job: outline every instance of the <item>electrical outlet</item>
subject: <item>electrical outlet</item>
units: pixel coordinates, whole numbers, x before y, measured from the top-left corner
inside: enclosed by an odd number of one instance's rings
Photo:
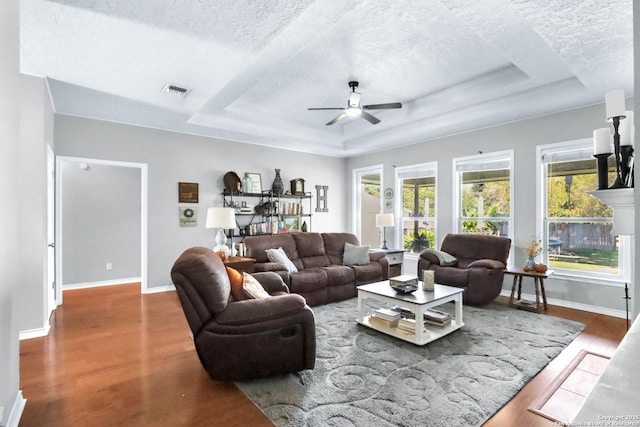
[[[112,263],[108,262],[110,263],[106,263],[106,270],[112,270]]]

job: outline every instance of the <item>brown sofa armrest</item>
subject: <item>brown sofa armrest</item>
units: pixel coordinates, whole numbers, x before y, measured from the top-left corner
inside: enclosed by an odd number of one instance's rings
[[[427,261],[431,264],[440,265],[440,262],[437,256],[432,253],[428,252],[422,252],[419,257]]]
[[[273,295],[279,292],[289,293],[289,289],[284,282],[281,276],[275,272],[271,271],[265,272],[256,272],[252,274],[261,284],[266,291],[270,294]]]
[[[230,303],[225,310],[216,316],[216,323],[223,325],[242,325],[253,324],[285,317],[295,314],[304,310],[306,306],[306,301],[302,296],[295,294],[289,294],[260,299],[252,299]]]
[[[369,258],[371,262],[377,262],[381,259],[385,257],[386,257],[386,253],[382,252],[370,252],[369,254]]]
[[[473,268],[482,267],[490,269],[498,269],[503,270],[506,266],[500,261],[495,260],[491,259],[482,259],[471,262],[468,267],[469,268]]]

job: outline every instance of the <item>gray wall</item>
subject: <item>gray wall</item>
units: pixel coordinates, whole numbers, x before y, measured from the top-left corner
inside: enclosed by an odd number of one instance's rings
[[[512,252],[515,264],[524,264],[523,248],[536,233],[535,193],[536,189],[536,146],[546,144],[592,137],[592,129],[606,125],[604,104],[511,123],[368,155],[347,159],[347,170],[378,164],[384,164],[384,187],[394,187],[394,166],[402,166],[431,161],[438,161],[438,237],[439,243],[446,234],[454,230],[454,215],[451,196],[454,192],[453,183],[452,160],[458,157],[476,155],[480,151],[486,153],[514,149],[514,209],[512,213],[515,233]],[[546,290],[548,298],[566,301],[569,306],[580,307],[581,305],[602,307],[606,309],[624,311],[623,292],[620,288],[591,283],[579,283],[551,277],[547,282]],[[633,99],[627,99],[628,108],[633,108]],[[512,286],[505,279],[505,290]],[[348,173],[348,186],[352,176]],[[348,212],[351,213],[352,206],[348,206]],[[414,270],[405,272],[414,274]]]
[[[62,161],[57,172],[61,183],[61,193],[58,198],[62,208],[62,242],[61,246],[62,268],[62,285],[74,285],[141,277],[141,172],[140,168],[88,163],[86,169],[82,169],[79,162]],[[112,270],[106,270],[106,263],[112,263]]]
[[[18,245],[18,198],[19,168],[16,160],[20,158],[19,131],[19,118],[20,80],[18,72],[19,60],[18,0],[8,0],[0,7],[0,90],[2,94],[0,98],[0,198],[3,202],[0,211],[0,386],[0,406],[5,408],[4,415],[0,417],[0,425],[4,425],[19,391],[18,288],[22,269],[27,266],[15,249]]]
[[[275,175],[274,168],[280,168],[285,185],[291,179],[301,177],[305,179],[305,190],[314,192],[313,205],[315,210],[315,185],[328,185],[328,213],[313,213],[311,231],[332,231],[345,229],[345,205],[348,192],[344,188],[345,178],[344,159],[333,158],[190,135],[74,117],[55,115],[55,155],[143,163],[148,164],[148,282],[150,288],[171,285],[169,274],[172,264],[182,251],[189,247],[198,245],[214,247],[215,230],[204,229],[207,207],[222,206],[223,176],[227,171],[234,171],[241,176],[246,172],[261,172],[264,189],[270,188]],[[197,227],[179,227],[178,182],[199,182],[199,204],[199,219]],[[105,254],[93,254],[99,260],[96,269],[104,269]]]

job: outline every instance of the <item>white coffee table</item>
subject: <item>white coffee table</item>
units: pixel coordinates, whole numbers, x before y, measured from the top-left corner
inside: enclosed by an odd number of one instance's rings
[[[358,286],[357,322],[362,325],[417,345],[423,345],[447,335],[464,326],[463,319],[462,289],[443,285],[436,284],[433,292],[422,291],[422,283],[419,284],[419,289],[412,293],[406,294],[398,293],[391,288],[388,280],[364,285]],[[420,326],[420,322],[416,322],[416,329],[414,333],[409,333],[398,328],[375,324],[369,322],[370,315],[365,315],[366,303],[367,299],[377,300],[391,306],[397,305],[406,308],[415,314],[415,319],[422,319],[427,309],[436,307],[452,300],[455,304],[455,312],[450,324],[443,327],[439,326],[427,327],[429,333],[425,334]]]

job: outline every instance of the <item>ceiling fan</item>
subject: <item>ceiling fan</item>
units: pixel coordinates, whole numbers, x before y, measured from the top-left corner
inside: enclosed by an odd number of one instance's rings
[[[340,110],[344,111],[325,125],[332,125],[341,120],[347,116],[358,117],[358,116],[368,121],[374,125],[380,122],[379,119],[365,111],[366,110],[397,109],[402,108],[402,104],[398,102],[396,103],[391,103],[367,105],[362,106],[360,103],[361,94],[355,91],[359,83],[356,81],[350,81],[348,84],[352,91],[349,97],[346,108],[334,107],[336,108],[308,108],[308,110]]]

